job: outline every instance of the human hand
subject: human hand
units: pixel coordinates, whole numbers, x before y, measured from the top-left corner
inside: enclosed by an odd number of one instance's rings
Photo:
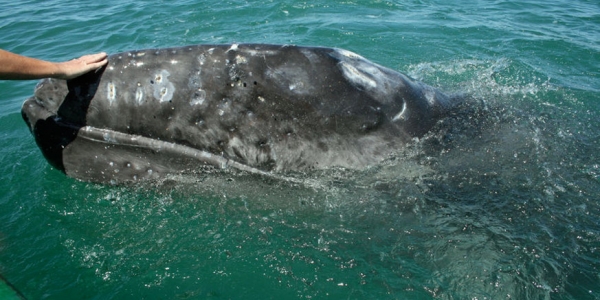
[[[107,54],[103,52],[101,53],[86,55],[80,57],[66,62],[56,63],[57,69],[58,67],[58,72],[55,77],[62,79],[71,79],[82,75],[91,71],[99,68],[107,64]]]

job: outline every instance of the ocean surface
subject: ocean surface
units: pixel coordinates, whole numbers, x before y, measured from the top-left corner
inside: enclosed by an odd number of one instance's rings
[[[97,185],[68,178],[47,164],[19,113],[22,102],[32,94],[36,81],[0,81],[0,273],[29,299],[600,299],[600,3],[596,0],[463,1],[449,0],[244,1],[240,0],[170,1],[12,1],[0,0],[0,48],[57,62],[100,51],[113,52],[206,43],[271,43],[344,48],[450,93],[474,99],[473,104],[442,121],[428,135],[413,142],[386,161],[362,171],[334,170],[295,174],[308,184],[292,184],[224,171],[131,186]]]

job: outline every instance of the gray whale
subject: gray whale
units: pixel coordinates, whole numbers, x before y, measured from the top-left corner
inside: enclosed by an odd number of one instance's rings
[[[349,51],[332,48],[253,44],[197,45],[174,48],[140,50],[113,54],[105,68],[71,80],[43,79],[36,85],[34,96],[26,100],[22,107],[22,114],[43,154],[49,163],[71,177],[86,181],[118,183],[160,178],[165,175],[183,172],[199,172],[212,168],[232,168],[265,175],[336,167],[358,169],[380,162],[415,138],[427,133],[453,104],[454,100],[435,89],[400,73],[373,63]]]

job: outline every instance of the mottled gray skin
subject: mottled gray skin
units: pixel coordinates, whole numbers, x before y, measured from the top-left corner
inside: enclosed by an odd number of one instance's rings
[[[451,104],[448,97],[436,90],[399,73],[375,64],[354,53],[340,49],[256,44],[234,45],[199,45],[176,48],[140,50],[111,55],[106,68],[69,81],[44,78],[36,87],[35,95],[23,104],[22,113],[44,155],[51,164],[72,177],[94,182],[125,182],[160,177],[170,173],[204,170],[206,165],[221,168],[229,167],[266,175],[335,167],[360,169],[381,161],[411,140],[424,134],[440,119]]]

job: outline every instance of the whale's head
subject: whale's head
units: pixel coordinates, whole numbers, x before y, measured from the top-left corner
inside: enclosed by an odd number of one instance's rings
[[[24,101],[21,111],[22,116],[47,160],[56,168],[64,170],[62,162],[62,151],[77,135],[78,130],[86,124],[86,112],[97,88],[102,72],[91,72],[71,80],[64,80],[47,78],[39,81],[35,88],[33,96]]]
[[[377,65],[354,53],[340,49],[270,45],[198,45],[163,50],[155,49],[113,54],[105,68],[70,80],[45,79],[39,82],[32,97],[26,100],[22,107],[22,114],[43,154],[52,165],[73,177],[97,182],[128,181],[146,178],[160,178],[160,174],[191,171],[201,166],[226,167],[264,172],[280,172],[334,167],[363,168],[381,161],[411,140],[422,136],[432,129],[453,104],[452,98],[399,72]]]

